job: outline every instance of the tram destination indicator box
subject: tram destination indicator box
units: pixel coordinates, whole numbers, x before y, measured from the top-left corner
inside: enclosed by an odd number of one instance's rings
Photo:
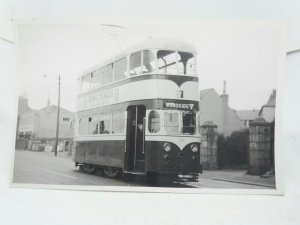
[[[164,109],[173,109],[184,110],[191,111],[195,110],[196,106],[195,108],[196,103],[189,102],[173,101],[164,101]]]

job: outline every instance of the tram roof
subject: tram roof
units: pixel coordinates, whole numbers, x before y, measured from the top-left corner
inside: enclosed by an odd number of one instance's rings
[[[183,51],[194,53],[196,53],[197,52],[196,47],[189,43],[175,38],[155,38],[149,37],[149,38],[134,45],[130,47],[123,52],[110,58],[95,66],[86,70],[81,73],[80,77],[84,76],[84,75],[97,69],[112,62],[132,53],[143,50],[150,49],[172,50]]]
[[[191,45],[191,44],[181,40],[173,38],[155,38],[149,37],[149,38],[141,42],[136,44],[129,48],[126,52],[130,54],[131,53],[141,50],[146,49],[154,49],[173,50],[177,50],[191,52],[196,52],[196,50],[195,46]]]

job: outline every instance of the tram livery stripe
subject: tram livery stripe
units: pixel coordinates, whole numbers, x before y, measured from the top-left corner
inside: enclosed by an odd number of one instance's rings
[[[157,79],[170,80],[177,84],[179,88],[184,82],[191,81],[198,82],[198,77],[194,77],[185,75],[176,75],[156,74],[149,74],[147,75],[141,75],[132,77],[122,80],[116,82],[93,90],[85,93],[79,94],[79,97],[82,97],[90,95],[96,93],[104,91],[110,89],[129,83],[146,80]]]

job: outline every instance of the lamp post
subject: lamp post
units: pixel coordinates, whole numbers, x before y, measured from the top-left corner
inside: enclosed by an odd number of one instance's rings
[[[54,153],[56,157],[57,155],[58,139],[59,133],[59,125],[60,109],[60,76],[59,74],[58,81],[58,101],[57,114],[57,118],[56,133],[55,146]]]

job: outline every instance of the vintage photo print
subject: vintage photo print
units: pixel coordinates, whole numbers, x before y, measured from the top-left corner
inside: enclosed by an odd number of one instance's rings
[[[285,54],[284,27],[280,24],[257,22],[209,22],[182,20],[154,20],[45,21],[15,21],[18,82],[18,103],[16,115],[16,128],[15,149],[12,149],[13,161],[11,183],[13,187],[28,187],[110,191],[174,192],[188,193],[238,193],[279,194],[281,189],[281,177],[279,140],[281,104],[280,99],[280,82]]]

